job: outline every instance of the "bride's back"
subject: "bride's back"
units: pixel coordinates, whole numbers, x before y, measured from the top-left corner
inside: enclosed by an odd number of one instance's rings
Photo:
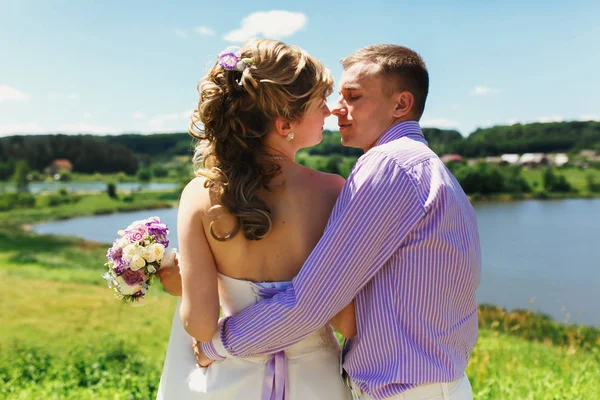
[[[241,229],[233,238],[226,241],[218,241],[209,234],[211,221],[215,231],[226,231],[228,227],[236,226],[233,218],[225,213],[218,215],[208,212],[203,220],[205,231],[218,271],[230,277],[258,282],[267,281],[283,281],[290,280],[296,275],[322,235],[328,219],[344,181],[340,176],[319,172],[288,161],[282,163],[281,174],[272,181],[272,191],[262,190],[258,194],[267,204],[271,211],[272,229],[262,240],[248,240]],[[219,204],[211,199],[211,207]]]

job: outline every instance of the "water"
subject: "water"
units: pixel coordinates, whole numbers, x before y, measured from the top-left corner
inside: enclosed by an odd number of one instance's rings
[[[598,200],[531,201],[502,203],[488,203],[476,205],[483,255],[482,281],[477,293],[478,302],[500,305],[509,309],[526,308],[547,313],[557,320],[600,326],[600,228],[600,199]],[[157,215],[171,227],[170,240],[177,246],[176,223],[176,208],[59,221],[35,226],[35,232],[75,235],[89,239],[108,243],[115,239],[117,230],[125,228],[131,221]]]
[[[33,182],[29,184],[29,191],[34,194],[46,191],[56,191],[63,188],[71,192],[93,192],[106,191],[107,185],[105,182]],[[125,190],[127,191],[150,190],[170,190],[178,187],[178,183],[164,182],[152,182],[146,183],[127,182],[123,183],[116,183],[117,191]],[[0,186],[0,191],[16,191],[15,186],[10,184]]]

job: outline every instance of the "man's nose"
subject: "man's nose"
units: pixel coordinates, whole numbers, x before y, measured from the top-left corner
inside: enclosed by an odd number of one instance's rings
[[[344,116],[347,114],[347,110],[342,98],[340,98],[331,108],[331,113],[336,116],[341,117],[339,116]]]

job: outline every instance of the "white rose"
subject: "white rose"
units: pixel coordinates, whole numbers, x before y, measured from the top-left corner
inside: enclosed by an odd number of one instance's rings
[[[130,244],[123,247],[123,251],[122,258],[129,263],[136,254],[136,249],[134,244]]]
[[[148,252],[148,248],[143,246],[137,245],[135,247],[135,254],[143,258],[145,258],[145,257]]]
[[[143,289],[143,287],[141,283],[130,286],[125,281],[120,275],[116,279],[118,283],[118,288],[120,293],[126,295],[132,295]]]
[[[118,243],[119,247],[124,248],[130,244],[128,239],[126,238],[128,237],[121,237],[117,242],[117,245]]]
[[[130,269],[134,271],[136,271],[146,266],[146,262],[143,257],[142,257],[138,255],[134,255],[130,262]]]
[[[149,248],[149,252],[152,252],[155,260],[156,261],[160,262],[163,258],[165,254],[165,246],[159,243],[153,243]]]
[[[150,263],[156,261],[156,255],[154,251],[152,249],[152,245],[151,245],[147,247],[144,256],[145,260]]]

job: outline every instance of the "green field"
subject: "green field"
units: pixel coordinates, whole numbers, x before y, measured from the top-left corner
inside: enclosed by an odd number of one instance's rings
[[[159,284],[151,289],[143,307],[124,306],[116,300],[101,278],[106,249],[103,245],[78,239],[35,234],[18,229],[18,224],[58,215],[66,217],[69,210],[58,206],[55,214],[45,214],[40,211],[22,210],[0,214],[0,399],[152,399],[156,393],[176,300],[165,293]],[[483,307],[480,311],[480,338],[467,370],[473,385],[476,399],[596,399],[600,390],[600,330],[582,327],[568,327],[528,313],[509,313]],[[104,211],[120,209],[120,203],[90,195],[78,208],[69,209],[77,215],[93,213],[95,208]],[[153,198],[155,202],[147,205],[157,204],[164,200]]]
[[[564,175],[568,182],[578,191],[583,193],[587,192],[586,180],[586,176],[590,175],[593,176],[596,182],[600,183],[600,169],[592,169],[592,168],[584,170],[576,167],[568,167],[564,168],[555,168],[554,170],[557,175]],[[543,187],[543,175],[546,169],[544,168],[532,168],[528,169],[523,169],[522,174],[532,188]]]

